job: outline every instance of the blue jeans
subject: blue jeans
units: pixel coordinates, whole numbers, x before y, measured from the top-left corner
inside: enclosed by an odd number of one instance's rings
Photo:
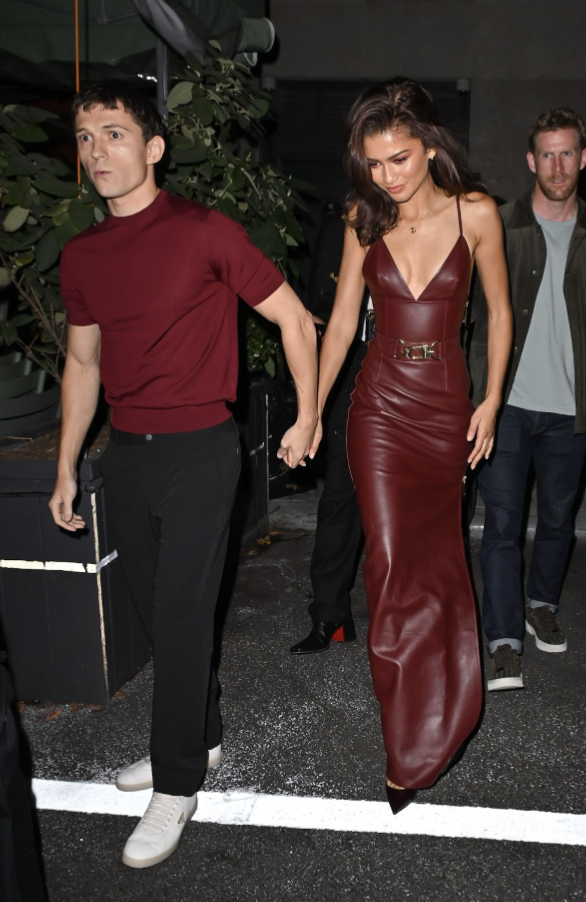
[[[483,624],[491,652],[505,641],[520,653],[525,629],[525,616],[522,577],[521,533],[524,515],[529,468],[533,462],[536,477],[538,517],[527,587],[528,598],[556,609],[573,539],[575,504],[586,452],[586,434],[573,435],[575,417],[534,411],[506,405],[498,425],[495,449],[491,458],[479,469],[478,484],[486,511],[481,551],[481,565],[484,584],[483,603]]]

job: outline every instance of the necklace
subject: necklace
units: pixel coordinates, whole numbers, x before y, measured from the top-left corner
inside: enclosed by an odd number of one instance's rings
[[[429,209],[426,214],[419,221],[416,226],[409,226],[409,230],[413,236],[421,224],[426,220],[429,215]],[[404,222],[403,218],[399,215],[399,222]]]
[[[408,226],[410,230],[411,234],[416,234],[417,230],[427,218],[432,211],[433,207],[431,205],[426,214],[419,220],[415,226]],[[397,222],[397,225],[404,221],[400,215]],[[437,195],[438,191],[437,187],[434,186],[435,190],[435,194]]]
[[[428,216],[431,211],[431,208],[417,223],[415,226],[409,226],[411,234],[416,234],[417,230],[425,220]],[[400,215],[398,219],[398,225],[404,221]]]

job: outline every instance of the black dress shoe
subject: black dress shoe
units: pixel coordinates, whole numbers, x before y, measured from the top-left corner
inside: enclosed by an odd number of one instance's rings
[[[302,641],[291,647],[290,652],[295,655],[308,654],[320,652],[327,650],[332,640],[337,641],[353,641],[357,638],[353,619],[350,615],[346,620],[341,623],[321,622],[314,623],[308,636]]]
[[[387,797],[393,814],[396,815],[411,803],[417,794],[417,790],[413,789],[399,789],[391,787],[390,788],[387,783],[386,787]]]

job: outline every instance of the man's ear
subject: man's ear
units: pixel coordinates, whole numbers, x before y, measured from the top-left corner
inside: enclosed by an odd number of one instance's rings
[[[165,143],[162,137],[158,136],[154,136],[147,144],[147,163],[151,164],[155,164],[159,162],[163,156],[165,149]]]
[[[528,165],[531,171],[531,172],[536,173],[536,166],[534,154],[532,152],[528,152],[527,155],[527,159]]]
[[[586,149],[585,147],[582,151],[581,155],[580,168],[582,171],[586,166]]]

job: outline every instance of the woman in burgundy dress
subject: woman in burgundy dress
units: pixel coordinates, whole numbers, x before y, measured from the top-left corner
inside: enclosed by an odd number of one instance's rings
[[[491,452],[504,375],[510,351],[511,319],[501,225],[496,206],[470,172],[458,142],[443,126],[430,96],[420,85],[405,79],[397,79],[365,90],[352,107],[346,165],[352,188],[348,208],[344,252],[333,313],[326,331],[320,362],[319,406],[321,411],[356,330],[365,281],[374,302],[376,330],[354,390],[348,421],[347,450],[366,537],[366,560],[363,571],[370,616],[368,647],[374,688],[380,707],[387,758],[387,792],[395,814],[411,800],[416,790],[433,785],[477,725],[481,710],[482,688],[475,604],[465,556],[461,526],[461,502],[464,473]],[[469,379],[460,337],[473,263],[478,267],[490,312],[489,375],[486,400],[474,411],[469,398]]]

